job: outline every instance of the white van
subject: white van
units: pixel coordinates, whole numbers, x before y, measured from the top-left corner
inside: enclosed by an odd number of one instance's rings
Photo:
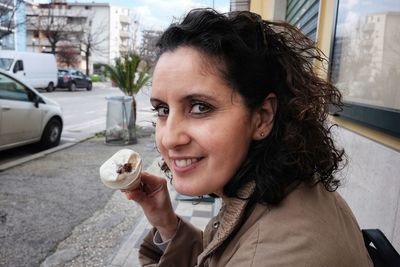
[[[53,91],[57,84],[57,67],[55,58],[53,54],[43,53],[26,52],[10,51],[0,50],[0,68],[4,69],[29,85],[34,88],[38,88],[45,89],[49,92]]]

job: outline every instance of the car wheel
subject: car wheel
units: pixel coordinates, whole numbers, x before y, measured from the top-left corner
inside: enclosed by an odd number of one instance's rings
[[[69,87],[69,91],[75,91],[76,89],[76,85],[74,82],[70,84]]]
[[[44,130],[40,143],[41,148],[49,148],[54,147],[58,145],[60,141],[62,129],[62,126],[59,120],[53,118],[49,121]]]
[[[87,91],[91,91],[92,89],[92,83],[89,83],[87,86]]]
[[[47,92],[51,92],[55,90],[55,88],[53,82],[50,82],[48,85],[48,87],[46,89]]]

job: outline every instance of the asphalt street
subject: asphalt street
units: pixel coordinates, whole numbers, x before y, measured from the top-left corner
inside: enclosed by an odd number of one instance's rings
[[[114,153],[122,148],[130,148],[139,152],[142,156],[146,168],[158,155],[150,129],[139,138],[138,144],[127,146],[112,146],[104,144],[104,138],[94,138],[21,165],[11,168],[0,173],[0,266],[38,266],[50,255],[56,250],[59,243],[68,238],[76,227],[97,212],[102,210],[115,191],[107,188],[100,181],[98,171],[101,164]],[[135,210],[131,211],[130,221],[124,221],[124,216],[120,215],[118,220],[110,222],[115,227],[124,223],[119,232],[114,235],[114,244],[105,245],[102,249],[105,255],[112,253],[121,235],[130,230],[142,215]],[[95,236],[102,226],[93,229],[92,235]]]
[[[100,83],[94,83],[92,92],[82,89],[71,92],[66,89],[57,88],[54,92],[39,91],[45,96],[54,100],[60,104],[63,110],[64,125],[60,143],[60,145],[77,142],[90,136],[98,132],[104,131],[106,128],[107,102],[106,98],[112,96],[122,96],[123,94],[118,88],[112,87],[110,82],[104,82]],[[149,101],[151,90],[149,86],[145,86],[135,97],[137,102],[137,125],[141,127],[151,127],[151,121],[155,118]],[[36,145],[26,145],[28,146],[19,147],[5,151],[0,151],[0,165],[8,162],[17,160],[34,154],[41,151]]]

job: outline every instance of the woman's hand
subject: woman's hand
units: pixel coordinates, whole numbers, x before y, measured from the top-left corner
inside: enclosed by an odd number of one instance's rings
[[[146,172],[141,172],[141,181],[142,185],[140,188],[133,190],[120,190],[125,193],[128,199],[136,201],[142,208],[148,220],[159,232],[163,240],[171,239],[175,232],[178,224],[178,219],[173,209],[170,198],[167,186],[167,180],[156,176]]]

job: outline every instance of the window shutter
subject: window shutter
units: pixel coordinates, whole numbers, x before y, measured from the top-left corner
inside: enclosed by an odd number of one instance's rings
[[[317,29],[320,0],[288,0],[287,2],[286,17],[286,21],[300,29],[302,32],[315,42],[316,40]]]

